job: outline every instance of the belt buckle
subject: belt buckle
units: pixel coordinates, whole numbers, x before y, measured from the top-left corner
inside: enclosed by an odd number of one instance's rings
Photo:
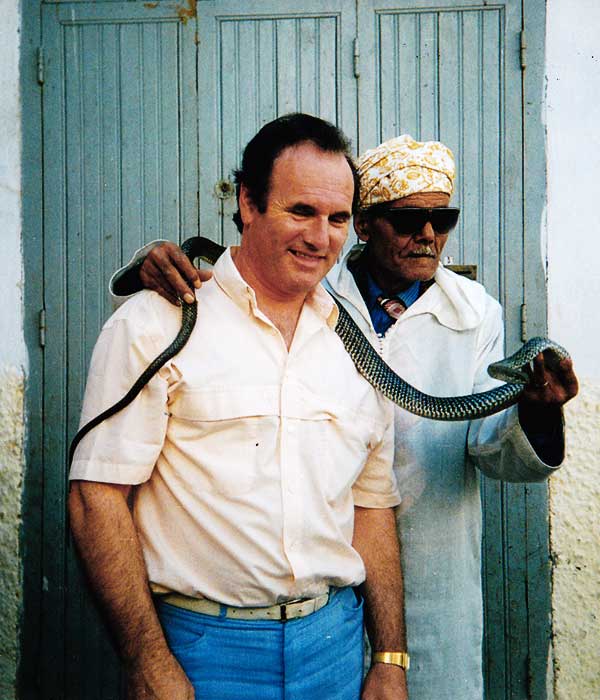
[[[280,614],[280,622],[288,622],[287,611],[287,606],[293,604],[300,603],[308,599],[304,598],[299,598],[290,600],[283,604],[279,604]]]
[[[287,612],[286,608],[287,606],[287,602],[286,604],[282,604],[279,606],[280,610],[280,621],[282,622],[286,622],[288,618],[287,617]]]

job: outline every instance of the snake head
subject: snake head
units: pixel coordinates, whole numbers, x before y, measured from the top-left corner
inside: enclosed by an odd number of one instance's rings
[[[531,366],[529,362],[520,366],[509,366],[506,360],[503,360],[489,365],[487,369],[489,375],[492,377],[501,381],[512,383],[526,384],[529,382],[531,375]]]
[[[535,337],[530,340],[512,355],[488,366],[488,374],[497,379],[508,382],[527,384],[533,376],[533,360],[540,352],[544,352],[544,359],[547,366],[554,370],[562,359],[569,357],[568,352],[561,346],[547,338]]]

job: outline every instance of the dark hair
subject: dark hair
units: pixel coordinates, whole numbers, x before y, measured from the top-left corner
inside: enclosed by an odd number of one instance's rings
[[[351,212],[355,212],[358,204],[359,186],[358,175],[350,154],[350,143],[341,131],[331,123],[310,115],[301,113],[291,113],[280,117],[264,125],[250,141],[244,149],[241,168],[234,173],[238,206],[241,184],[245,185],[253,202],[262,214],[266,209],[271,174],[275,160],[285,149],[303,143],[311,143],[324,152],[343,154],[351,169],[354,182],[354,192]],[[243,225],[239,209],[232,216],[238,230],[242,233]]]

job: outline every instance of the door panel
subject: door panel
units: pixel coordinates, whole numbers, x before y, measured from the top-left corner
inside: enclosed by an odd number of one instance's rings
[[[43,31],[46,62],[46,79],[43,99],[45,192],[44,199],[44,290],[47,325],[44,382],[44,446],[43,617],[40,662],[45,698],[117,698],[119,691],[118,666],[81,579],[66,528],[66,448],[76,429],[90,354],[102,324],[113,308],[106,288],[111,273],[143,243],[159,236],[177,240],[197,232],[197,111],[194,26],[182,24],[172,8],[116,3],[81,3],[43,8]]]
[[[219,196],[219,182],[232,182],[232,172],[240,164],[243,147],[262,125],[279,115],[294,111],[304,111],[326,119],[339,126],[356,144],[356,84],[352,71],[352,44],[355,28],[354,0],[334,0],[326,3],[309,0],[292,9],[287,3],[268,1],[250,4],[232,1],[218,2],[211,1],[198,3],[199,23],[203,30],[199,50],[199,84],[200,106],[199,134],[200,156],[200,228],[203,234],[229,244],[238,243],[239,237],[231,218],[236,209],[235,195],[230,188],[228,197]]]
[[[519,0],[497,3],[437,1],[360,0],[358,20],[361,53],[359,97],[359,145],[361,151],[403,132],[421,140],[440,139],[455,152],[458,174],[453,202],[462,208],[459,226],[450,238],[445,251],[457,264],[477,264],[478,279],[502,304],[505,312],[506,346],[511,353],[520,343],[520,307],[523,302],[521,79],[518,48],[522,6]],[[539,500],[535,487],[503,484],[482,478],[482,497],[484,512],[483,571],[485,603],[485,665],[487,698],[528,697],[529,675],[541,671],[530,667],[530,649],[545,645],[545,622],[528,627],[527,598],[541,593],[532,589],[527,572],[527,498],[529,493]]]
[[[462,210],[459,226],[447,244],[446,253],[458,263],[477,265],[479,279],[493,296],[518,309],[522,300],[521,243],[515,232],[522,228],[519,206],[505,210],[504,201],[519,202],[521,195],[520,177],[500,177],[513,174],[521,167],[520,133],[513,127],[507,140],[503,120],[519,125],[521,76],[516,57],[505,61],[505,42],[514,40],[520,30],[520,9],[518,3],[481,7],[473,3],[460,3],[464,8],[454,11],[452,2],[441,2],[420,11],[418,2],[410,3],[410,9],[404,9],[396,2],[361,2],[359,17],[361,57],[359,142],[361,151],[402,133],[409,133],[418,140],[442,139],[456,154],[458,176],[453,200]],[[502,248],[509,244],[511,264],[508,270],[501,264]],[[518,329],[511,327],[508,331],[509,347],[518,343]]]

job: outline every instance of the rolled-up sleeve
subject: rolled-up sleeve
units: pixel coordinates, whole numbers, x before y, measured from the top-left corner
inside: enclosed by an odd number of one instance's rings
[[[367,508],[382,508],[395,507],[400,503],[401,499],[393,469],[394,451],[394,430],[393,415],[390,408],[390,420],[386,426],[382,439],[373,445],[365,465],[353,486],[352,490],[355,506]]]
[[[165,368],[153,377],[131,404],[98,425],[83,438],[74,455],[69,478],[121,484],[138,484],[148,480],[162,448],[168,421],[167,399],[169,370]],[[122,398],[154,358],[163,350],[165,345],[154,307],[153,293],[144,292],[128,302],[107,321],[96,343],[91,360],[82,409],[80,427]]]

